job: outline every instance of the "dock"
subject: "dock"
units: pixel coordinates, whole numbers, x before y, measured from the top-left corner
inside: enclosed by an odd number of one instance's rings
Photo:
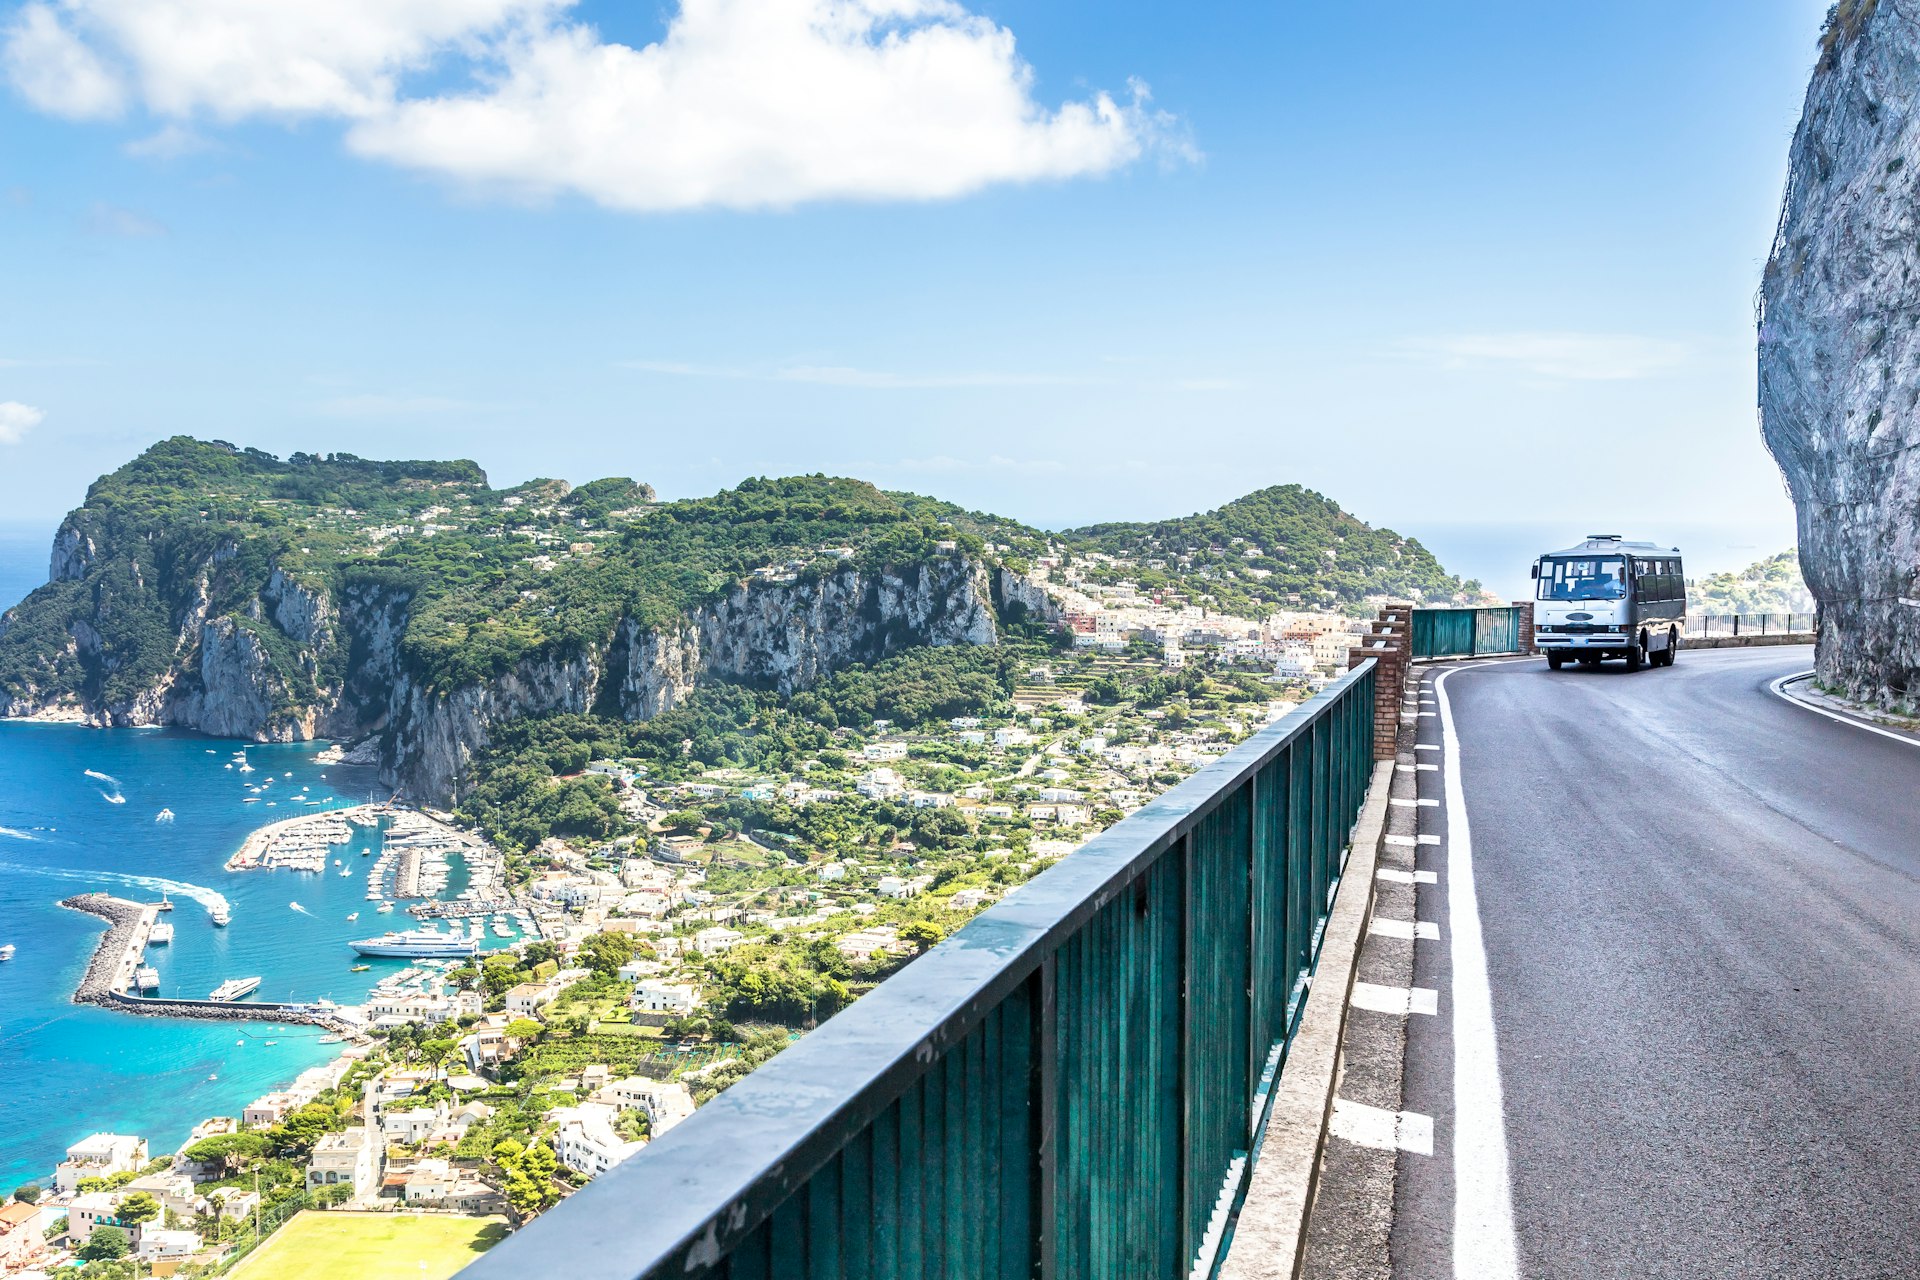
[[[85,893],[61,900],[60,906],[106,919],[109,923],[72,998],[74,1003],[98,1005],[136,1014],[218,1020],[245,1020],[312,1024],[340,1031],[351,1026],[326,1004],[193,1000],[136,995],[148,933],[158,915],[158,907],[98,893]]]

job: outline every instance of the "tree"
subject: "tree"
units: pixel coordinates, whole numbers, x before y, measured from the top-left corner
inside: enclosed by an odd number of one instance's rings
[[[917,920],[907,924],[900,929],[899,938],[913,945],[917,954],[923,953],[943,939],[944,933],[940,926],[929,921]]]
[[[118,1203],[114,1216],[127,1225],[138,1226],[159,1217],[162,1207],[151,1194],[143,1191],[129,1194]]]
[[[43,1190],[38,1184],[28,1183],[16,1188],[12,1194],[13,1199],[20,1202],[30,1204],[37,1203],[43,1194]]]
[[[423,1058],[437,1071],[454,1052],[458,1046],[457,1041],[452,1039],[436,1038],[422,1042],[421,1049]]]
[[[580,956],[586,967],[602,978],[609,979],[616,977],[619,969],[634,959],[635,941],[633,934],[601,932],[588,937],[581,943]]]
[[[101,1225],[94,1227],[87,1241],[76,1250],[77,1256],[88,1262],[112,1260],[125,1257],[130,1249],[129,1239],[126,1233],[117,1227]]]
[[[526,1018],[515,1018],[504,1027],[504,1036],[525,1043],[534,1040],[541,1034],[542,1028],[539,1022]]]
[[[107,1182],[105,1178],[89,1176],[77,1179],[75,1186],[76,1191],[81,1194],[86,1194],[107,1189]]]

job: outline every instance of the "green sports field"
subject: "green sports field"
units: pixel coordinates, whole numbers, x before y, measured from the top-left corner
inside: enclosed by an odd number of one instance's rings
[[[238,1280],[445,1280],[506,1235],[504,1219],[387,1213],[309,1212],[297,1214],[230,1274]]]

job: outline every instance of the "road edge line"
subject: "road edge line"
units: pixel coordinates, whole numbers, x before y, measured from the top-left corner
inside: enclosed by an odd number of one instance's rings
[[[1782,676],[1769,683],[1769,691],[1784,701],[1835,722],[1878,735],[1914,748],[1920,748],[1920,739],[1869,723],[1864,719],[1835,712],[1819,706],[1786,690],[1785,685],[1809,678],[1815,674],[1814,668],[1809,670]]]
[[[1452,1252],[1455,1280],[1514,1280],[1518,1274],[1504,1108],[1490,990],[1472,858],[1472,843],[1461,778],[1459,745],[1445,682],[1462,667],[1441,673],[1434,682],[1442,734],[1446,814],[1447,886],[1453,1014],[1453,1130],[1455,1207]]]

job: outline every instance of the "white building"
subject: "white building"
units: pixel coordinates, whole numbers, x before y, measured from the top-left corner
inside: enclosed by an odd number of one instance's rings
[[[554,1138],[554,1149],[559,1162],[571,1169],[593,1176],[599,1176],[638,1152],[645,1144],[641,1142],[628,1142],[618,1137],[612,1126],[618,1112],[612,1105],[588,1102],[572,1108],[561,1108],[550,1115],[560,1123]]]
[[[904,785],[900,775],[890,768],[879,768],[862,775],[856,783],[856,792],[861,796],[872,799],[892,799],[902,794]]]
[[[315,1145],[307,1170],[306,1183],[309,1191],[325,1186],[345,1185],[352,1188],[351,1199],[366,1199],[373,1189],[379,1169],[380,1152],[366,1127],[354,1126],[342,1132],[323,1135]]]
[[[633,1076],[611,1083],[601,1094],[621,1109],[638,1109],[646,1112],[653,1136],[657,1137],[693,1113],[695,1105],[686,1085],[673,1081],[659,1081],[639,1076]]]
[[[80,1178],[107,1177],[119,1172],[136,1171],[149,1161],[147,1143],[143,1138],[109,1133],[96,1133],[67,1149],[66,1159],[55,1168],[56,1191],[64,1195],[72,1195]]]
[[[896,742],[876,742],[867,744],[862,749],[862,757],[868,761],[881,762],[904,760],[908,750],[906,743]]]
[[[691,985],[651,981],[642,981],[635,986],[630,1006],[636,1011],[683,1017],[691,1015],[699,1005],[700,991]]]
[[[716,955],[725,953],[744,939],[744,935],[738,931],[721,926],[716,926],[696,932],[690,940],[691,948],[698,951],[703,955]]]

